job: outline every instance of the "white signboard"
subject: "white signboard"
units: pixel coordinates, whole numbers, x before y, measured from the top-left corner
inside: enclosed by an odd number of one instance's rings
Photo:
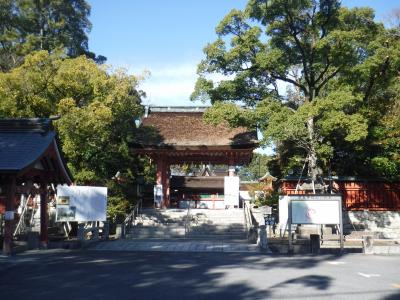
[[[309,196],[303,195],[305,196],[289,196],[290,201],[291,213],[291,224],[340,224],[341,206],[341,195],[327,195]]]
[[[234,207],[239,207],[239,177],[235,176],[228,176],[224,177],[224,202],[225,206]]]
[[[57,185],[56,212],[56,222],[75,221],[81,222],[98,221],[106,221],[107,195],[107,187],[75,186],[71,186]]]
[[[314,224],[318,225],[337,224],[340,230],[340,247],[342,252],[344,248],[342,214],[342,199],[341,195],[325,194],[323,195],[291,195],[285,196],[282,202],[287,201],[289,209],[288,210],[288,230],[289,252],[293,251],[292,237],[291,230],[292,224]]]

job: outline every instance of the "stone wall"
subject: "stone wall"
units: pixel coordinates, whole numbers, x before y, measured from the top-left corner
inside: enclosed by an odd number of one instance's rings
[[[343,218],[345,233],[351,231],[351,233],[356,232],[365,233],[369,233],[373,234],[377,238],[400,238],[400,211],[370,211],[364,210],[362,211],[347,211],[343,213]]]

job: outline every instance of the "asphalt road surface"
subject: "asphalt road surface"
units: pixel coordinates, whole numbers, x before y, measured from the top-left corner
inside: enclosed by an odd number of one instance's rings
[[[364,299],[400,299],[400,256],[368,256],[360,254],[351,254],[340,256],[277,256],[249,253],[193,253],[141,252],[127,252],[64,250],[32,251],[9,258],[0,257],[0,299],[57,299],[204,299]]]

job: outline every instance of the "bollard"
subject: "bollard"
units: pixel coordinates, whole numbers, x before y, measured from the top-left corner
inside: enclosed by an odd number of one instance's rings
[[[77,237],[79,241],[84,241],[85,239],[85,224],[83,223],[79,224],[78,225]]]
[[[39,232],[28,232],[27,235],[27,246],[28,250],[37,249],[39,248]]]
[[[99,227],[92,227],[92,233],[91,240],[97,241],[98,239],[99,241]]]
[[[106,240],[110,239],[109,238],[109,223],[108,221],[104,221],[103,224],[103,238]]]
[[[116,227],[116,237],[115,235],[116,239],[122,238],[120,239],[125,239],[125,224],[117,224]]]
[[[363,247],[363,253],[366,254],[373,254],[373,245],[374,243],[373,236],[367,235],[363,236],[362,235],[363,243],[362,241]]]
[[[319,254],[320,248],[320,235],[316,234],[310,234],[310,252],[313,254]]]

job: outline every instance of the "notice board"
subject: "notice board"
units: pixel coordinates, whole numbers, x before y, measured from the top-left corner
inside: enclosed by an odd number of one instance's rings
[[[57,185],[56,206],[56,222],[76,221],[78,222],[101,221],[106,221],[107,195],[107,187],[77,186]]]

